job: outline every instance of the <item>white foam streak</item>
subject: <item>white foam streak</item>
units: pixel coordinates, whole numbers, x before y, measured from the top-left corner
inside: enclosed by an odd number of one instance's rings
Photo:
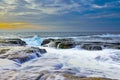
[[[101,51],[91,51],[81,50],[73,49],[69,49],[61,50],[63,49],[55,50],[57,49],[46,48],[48,52],[48,53],[44,55],[44,57],[59,58],[59,59],[63,64],[64,65],[63,68],[73,68],[77,69],[80,73],[86,74],[87,76],[91,76],[96,77],[94,76],[101,77],[106,77],[114,79],[120,79],[120,75],[119,77],[120,72],[117,70],[120,70],[120,63],[112,60],[113,59],[109,56],[114,55],[112,54],[116,52],[116,53],[120,53],[120,51],[119,50],[105,49]],[[97,57],[99,57],[100,55],[102,58],[100,58],[97,59]],[[104,59],[106,60],[102,60],[102,59],[103,58]],[[117,54],[114,54],[115,55]]]

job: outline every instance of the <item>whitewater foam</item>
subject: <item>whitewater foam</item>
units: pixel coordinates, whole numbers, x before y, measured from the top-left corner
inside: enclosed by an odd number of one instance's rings
[[[120,53],[120,50],[106,49],[105,49],[101,51],[90,51],[84,50],[70,49],[66,49],[64,50],[60,49],[56,49],[46,48],[48,53],[43,56],[44,57],[57,58],[62,62],[63,66],[62,68],[64,69],[65,68],[69,68],[73,69],[72,68],[76,70],[76,74],[77,73],[79,72],[84,74],[89,77],[106,77],[114,79],[120,79],[120,75],[119,77],[120,72],[117,70],[120,70],[120,63],[116,61],[115,61],[109,56],[111,55],[115,55],[113,56],[117,55],[113,53]],[[99,59],[97,59],[95,58],[99,56],[103,57]],[[104,59],[107,58],[107,60],[101,60]]]

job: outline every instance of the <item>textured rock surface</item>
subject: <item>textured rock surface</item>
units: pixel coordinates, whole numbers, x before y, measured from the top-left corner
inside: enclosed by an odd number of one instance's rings
[[[0,46],[25,46],[27,44],[25,42],[20,39],[0,39]]]
[[[0,55],[0,58],[4,59],[8,59],[16,61],[21,63],[24,62],[25,62],[36,57],[40,57],[42,54],[46,53],[46,50],[44,49],[40,49],[36,47],[26,47],[23,46],[19,47],[7,47],[7,51],[5,47],[0,48],[1,52],[2,51]]]
[[[57,46],[57,48],[65,49],[74,48],[75,46],[75,44],[73,43],[59,43]]]
[[[102,50],[102,49],[101,45],[96,45],[92,44],[94,45],[88,44],[84,44],[81,46],[83,49],[90,50]]]
[[[120,49],[120,42],[119,41],[115,41],[111,39],[107,38],[100,38],[96,40],[97,39],[91,38],[81,39],[81,38],[77,40],[75,40],[71,38],[66,38],[62,39],[46,39],[42,42],[42,46],[47,47],[51,47],[64,49],[76,47],[74,46],[78,45],[82,46],[80,47],[87,50],[102,50],[102,48],[107,48],[116,49]]]
[[[36,72],[34,71],[22,71],[8,70],[2,70],[0,73],[0,80],[112,80],[112,79],[95,77],[88,77],[90,78],[84,77],[76,76],[72,74],[60,72],[61,71],[51,71],[53,72],[47,71]]]

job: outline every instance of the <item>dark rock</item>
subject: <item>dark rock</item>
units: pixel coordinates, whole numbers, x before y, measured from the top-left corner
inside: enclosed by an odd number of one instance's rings
[[[25,46],[27,44],[25,42],[20,39],[0,39],[0,46]]]
[[[44,41],[40,44],[43,45],[50,43],[52,41],[54,41],[54,39],[47,39],[43,40]]]
[[[42,54],[47,52],[46,49],[39,49],[39,50]]]
[[[66,49],[72,48],[75,47],[75,44],[71,43],[59,43],[57,47],[57,48]]]
[[[56,46],[60,43],[73,42],[73,39],[71,38],[66,38],[64,39],[45,39],[42,43],[41,45],[47,47],[58,47]]]
[[[120,49],[120,43],[105,43],[103,46],[107,48],[116,49]]]
[[[80,47],[87,50],[102,50],[102,49],[101,45],[96,45],[92,44],[94,45],[88,44],[84,44]]]

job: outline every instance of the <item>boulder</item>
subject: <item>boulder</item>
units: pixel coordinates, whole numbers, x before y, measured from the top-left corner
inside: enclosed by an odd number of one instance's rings
[[[0,54],[0,58],[4,59],[8,59],[13,60],[17,62],[22,63],[34,58],[39,57],[43,54],[47,52],[46,51],[45,49],[40,49],[36,47],[25,47],[21,46],[23,47],[10,47],[10,50],[3,54]]]
[[[59,43],[57,46],[57,48],[64,49],[74,48],[75,46],[75,44],[73,43]]]
[[[42,45],[45,47],[56,47],[56,43],[54,41],[50,41],[48,44]]]
[[[25,46],[27,44],[25,42],[20,39],[0,39],[0,46]]]
[[[84,44],[80,47],[87,50],[102,50],[102,49],[101,45],[88,44]]]
[[[69,43],[74,42],[72,38],[65,38],[63,39],[47,39],[43,40],[42,44],[41,45],[45,47],[53,47],[57,48],[57,47],[59,43]]]
[[[54,41],[54,39],[47,39],[43,40],[44,41],[40,44],[42,45],[45,45],[51,42],[52,41]]]

